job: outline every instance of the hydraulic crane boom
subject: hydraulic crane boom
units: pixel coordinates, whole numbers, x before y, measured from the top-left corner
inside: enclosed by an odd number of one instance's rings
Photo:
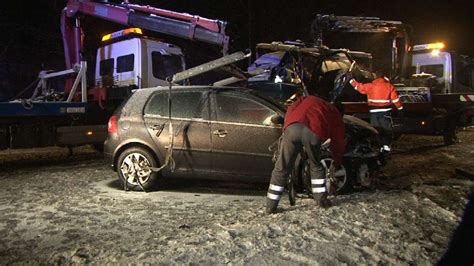
[[[394,21],[382,20],[377,17],[364,17],[344,16],[326,15],[318,14],[313,22],[312,27],[313,33],[321,33],[322,31],[345,32],[352,32],[381,33],[385,32],[386,33],[390,32],[397,33],[401,33],[406,30],[406,26],[402,22],[398,21]]]
[[[61,29],[63,38],[66,67],[70,68],[81,61],[81,53],[83,46],[83,35],[80,23],[80,19],[81,15],[95,17],[127,26],[139,27],[144,29],[177,37],[204,42],[215,45],[221,46],[223,50],[223,55],[227,53],[229,41],[229,37],[225,34],[226,21],[214,20],[192,15],[185,13],[180,13],[148,6],[143,6],[131,4],[126,1],[121,4],[104,3],[87,0],[69,0],[67,6],[64,8],[61,19]]]
[[[318,14],[312,23],[311,28],[311,32],[317,45],[323,45],[323,33],[328,32],[361,33],[382,33],[391,34],[392,40],[392,44],[391,51],[392,55],[391,62],[391,76],[404,75],[404,73],[407,57],[405,56],[408,51],[410,42],[409,37],[409,33],[410,27],[400,21],[381,20],[380,18],[376,17],[339,16],[323,14]],[[403,40],[403,47],[398,47],[397,42],[399,39]],[[402,66],[398,65],[401,57],[403,60]]]

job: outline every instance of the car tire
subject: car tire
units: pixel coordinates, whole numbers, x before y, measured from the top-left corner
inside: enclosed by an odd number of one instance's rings
[[[352,174],[348,168],[343,166],[342,169],[344,169],[345,173],[343,176],[337,176],[337,182],[335,192],[336,195],[345,194],[349,193],[353,191],[353,178],[354,178]],[[311,189],[311,179],[309,170],[309,166],[307,161],[303,161],[300,166],[298,170],[302,185],[307,191],[312,194]],[[322,158],[321,162],[326,174],[328,170],[328,166],[333,160],[329,158]]]
[[[353,175],[351,170],[348,165],[342,165],[340,171],[339,169],[336,173],[336,179],[337,183],[332,184],[336,186],[334,194],[338,195],[351,193],[353,189],[353,181],[354,175]],[[334,161],[330,158],[322,158],[321,163],[325,169],[325,173],[327,173],[329,165]]]
[[[119,179],[124,187],[130,190],[139,191],[145,190],[146,191],[150,190],[156,184],[158,177],[158,173],[152,171],[147,167],[159,167],[158,163],[154,156],[147,150],[141,147],[133,147],[125,150],[118,156],[117,170]]]
[[[348,194],[352,192],[353,192],[354,188],[355,172],[354,174],[352,169],[350,169],[350,165],[341,165],[344,170],[346,174],[345,173],[345,178],[339,178],[337,179],[341,180],[337,187],[336,194],[340,195],[344,194]]]

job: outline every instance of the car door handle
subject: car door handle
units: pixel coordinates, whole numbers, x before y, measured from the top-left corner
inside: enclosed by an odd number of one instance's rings
[[[225,136],[229,133],[225,130],[218,129],[220,130],[216,130],[212,131],[212,134],[215,135],[219,136],[221,138],[227,137]]]

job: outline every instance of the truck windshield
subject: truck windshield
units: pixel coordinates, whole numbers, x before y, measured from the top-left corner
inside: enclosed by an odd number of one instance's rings
[[[443,64],[436,64],[434,65],[421,65],[420,68],[420,73],[425,73],[434,75],[439,78],[442,78],[444,75],[444,68]]]
[[[152,72],[154,77],[165,81],[167,77],[170,77],[176,73],[180,72],[184,70],[182,63],[181,55],[169,54],[163,54],[159,52],[152,52]]]

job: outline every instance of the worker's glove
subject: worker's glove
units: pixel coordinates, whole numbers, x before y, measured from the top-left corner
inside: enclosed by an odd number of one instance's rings
[[[351,78],[349,82],[354,88],[356,86],[355,81],[356,83],[355,79]]]

